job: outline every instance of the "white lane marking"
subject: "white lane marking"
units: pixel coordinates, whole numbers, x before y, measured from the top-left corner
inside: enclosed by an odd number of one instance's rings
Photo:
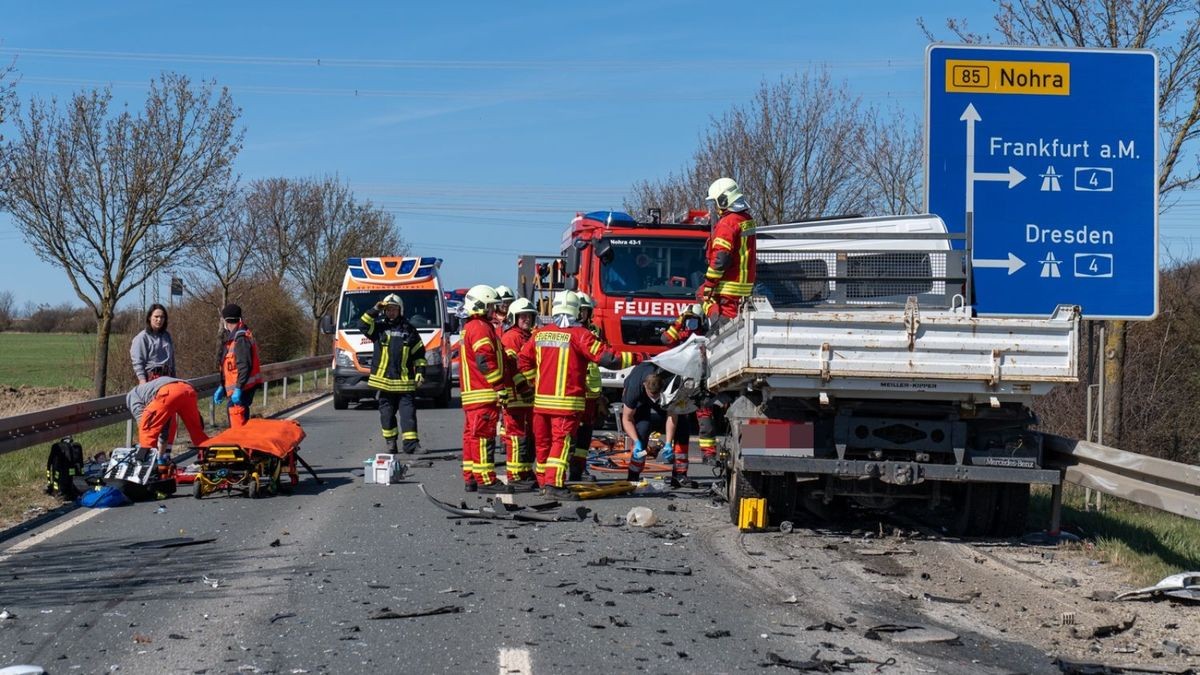
[[[532,671],[529,649],[516,649],[502,648],[499,652],[499,671],[500,675],[531,675]]]
[[[327,396],[299,410],[284,418],[284,419],[291,420],[298,418],[320,407],[329,401],[329,397]]]
[[[42,532],[37,533],[13,545],[0,554],[0,563],[4,562],[13,556],[33,546],[61,533],[98,515],[108,509],[101,508],[99,509],[88,509],[67,520],[52,527]]]
[[[0,563],[5,562],[13,556],[37,544],[45,541],[77,525],[82,523],[108,509],[88,509],[42,532],[37,533],[4,550],[0,557]],[[290,420],[298,418],[318,408],[328,402],[328,396],[323,398],[293,413],[285,418]]]

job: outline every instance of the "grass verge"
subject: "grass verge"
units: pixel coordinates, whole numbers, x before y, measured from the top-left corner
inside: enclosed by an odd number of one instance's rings
[[[92,334],[42,333],[6,333],[0,333],[0,352],[6,356],[0,363],[0,385],[16,386],[27,385],[43,387],[65,387],[88,390],[92,388],[92,366],[96,336]],[[113,336],[114,343],[127,339],[123,336]]]
[[[59,506],[62,500],[44,494],[46,477],[45,465],[50,443],[44,443],[0,456],[0,529],[5,529]],[[258,396],[252,409],[253,415],[266,417],[329,393],[330,387],[325,385],[323,368],[314,388],[313,374],[306,374],[303,395],[297,390],[297,378],[289,378],[289,397],[282,399],[280,381],[271,381],[266,405],[261,405],[262,395]],[[82,445],[85,457],[125,446],[126,424],[122,422],[75,435],[75,439]],[[209,402],[201,401],[199,406],[207,428],[211,430]],[[186,431],[181,427],[177,447],[185,444]],[[219,414],[218,423],[223,427],[228,423]]]
[[[1131,582],[1138,585],[1151,585],[1166,576],[1184,571],[1200,570],[1200,522],[1105,495],[1102,510],[1085,510],[1084,488],[1068,484],[1064,491],[1062,522],[1064,530],[1081,536],[1095,547],[1088,555],[1128,570]],[[1031,505],[1032,522],[1046,523],[1049,519],[1050,497],[1049,487],[1034,490]]]

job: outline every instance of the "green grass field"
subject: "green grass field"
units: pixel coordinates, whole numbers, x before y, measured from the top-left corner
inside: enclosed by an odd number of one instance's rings
[[[86,390],[91,389],[95,335],[79,334],[9,333],[0,333],[0,353],[4,353],[4,359],[0,360],[0,386],[10,386],[67,387]],[[113,341],[125,340],[124,336],[114,336]]]

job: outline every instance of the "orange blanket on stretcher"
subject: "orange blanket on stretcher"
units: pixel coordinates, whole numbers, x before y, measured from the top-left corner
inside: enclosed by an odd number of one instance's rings
[[[300,443],[305,437],[305,433],[299,423],[292,420],[280,420],[255,418],[249,420],[241,427],[228,429],[210,438],[199,446],[205,448],[235,446],[248,450],[263,452],[281,458],[285,458],[297,449]]]

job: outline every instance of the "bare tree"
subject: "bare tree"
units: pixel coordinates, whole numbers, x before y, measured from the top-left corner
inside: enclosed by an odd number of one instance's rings
[[[5,290],[0,293],[0,331],[6,331],[10,329],[16,317],[16,303],[14,294],[10,291]]]
[[[257,179],[251,183],[246,198],[246,207],[249,229],[254,232],[257,240],[251,250],[251,260],[255,273],[273,280],[280,287],[294,268],[298,244],[312,236],[320,210],[313,205],[318,198],[314,181],[280,178]]]
[[[192,288],[206,288],[214,281],[218,291],[214,296],[217,303],[214,311],[230,303],[231,289],[244,275],[255,241],[254,232],[247,225],[248,216],[245,197],[230,201],[227,207],[213,217],[211,235],[206,241],[198,243],[193,250],[190,260],[197,270],[187,274]]]
[[[1053,45],[1057,46],[1155,49],[1159,57],[1159,130],[1166,147],[1159,168],[1158,184],[1164,197],[1200,182],[1200,164],[1194,160],[1194,142],[1200,133],[1200,10],[1194,0],[996,0],[995,22],[1000,41],[1013,45]],[[1106,393],[1104,420],[1106,442],[1120,443],[1122,435],[1123,406],[1126,398],[1123,385],[1128,326],[1126,321],[1110,321],[1104,351],[1108,362],[1105,369]],[[969,31],[964,20],[947,19],[946,28],[965,43],[991,42],[991,37]],[[918,22],[929,39],[937,39],[922,21]],[[1171,200],[1161,200],[1164,209],[1170,206]],[[1191,160],[1182,164],[1184,154]]]
[[[634,185],[626,205],[633,211],[658,205],[671,214],[699,206],[710,183],[721,175],[735,178],[749,198],[754,215],[761,223],[776,223],[821,216],[894,210],[897,205],[912,211],[914,195],[919,191],[919,169],[923,150],[918,131],[906,118],[889,119],[884,113],[865,106],[850,93],[846,82],[834,82],[825,70],[764,82],[752,100],[713,120],[690,163],[681,172],[657,181],[643,181]],[[863,161],[871,162],[867,172],[861,165]]]
[[[294,253],[294,261],[289,274],[298,290],[302,304],[308,308],[313,321],[309,347],[311,355],[319,354],[320,319],[330,311],[337,299],[346,270],[346,258],[379,255],[400,255],[406,251],[392,215],[368,202],[358,203],[349,187],[333,176],[321,180],[308,183],[316,199],[309,201],[307,207],[314,212],[310,219],[314,225],[297,244]]]
[[[871,212],[883,214],[900,214],[919,213],[923,207],[924,139],[921,121],[898,108],[886,109],[872,107],[866,110],[862,120],[863,139],[857,165],[869,183],[869,197],[872,203]]]
[[[223,208],[235,189],[232,163],[241,147],[242,133],[235,128],[240,112],[225,89],[216,93],[214,83],[193,84],[186,76],[166,73],[151,82],[143,111],[113,110],[110,90],[82,91],[61,107],[56,100],[31,100],[27,113],[16,119],[16,138],[6,146],[0,175],[5,183],[0,204],[11,213],[24,237],[42,259],[64,269],[77,295],[96,316],[97,340],[94,386],[97,397],[105,394],[111,326],[117,302],[207,233],[209,219]]]

